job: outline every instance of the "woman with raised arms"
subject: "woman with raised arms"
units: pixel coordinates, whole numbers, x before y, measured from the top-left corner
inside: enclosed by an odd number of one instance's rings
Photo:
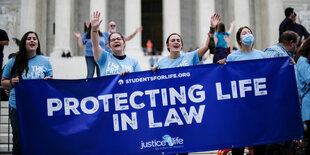
[[[181,54],[181,51],[183,47],[183,42],[182,38],[179,34],[175,33],[171,33],[173,34],[169,35],[166,41],[166,46],[169,52],[170,52],[169,56],[164,57],[157,61],[157,67],[152,69],[154,71],[159,68],[159,69],[170,68],[197,65],[202,60],[202,56],[207,52],[209,43],[209,37],[208,35],[207,40],[204,46],[195,50],[196,51],[189,52],[185,54]],[[210,24],[213,29],[220,20],[220,18],[218,14],[214,14],[211,18]]]
[[[101,77],[102,76],[118,74],[124,75],[125,73],[132,72],[141,71],[141,67],[139,65],[138,61],[134,58],[127,56],[124,52],[125,44],[125,40],[122,34],[118,32],[113,32],[109,35],[108,40],[108,45],[112,51],[112,53],[107,52],[100,47],[99,42],[99,37],[98,30],[99,32],[99,27],[102,21],[102,19],[100,19],[100,14],[98,11],[94,12],[91,21],[92,32],[91,38],[93,46],[93,53],[95,61],[98,63],[100,70]]]

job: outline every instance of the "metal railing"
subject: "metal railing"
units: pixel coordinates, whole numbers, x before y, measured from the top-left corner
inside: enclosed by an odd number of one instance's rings
[[[0,122],[1,125],[7,125],[7,132],[4,131],[2,134],[7,134],[7,141],[5,142],[1,142],[0,145],[3,146],[5,146],[0,150],[0,154],[12,154],[12,144],[10,139],[12,138],[10,133],[11,133],[10,125],[9,112],[9,106],[4,106],[2,99],[3,99],[1,93],[5,92],[4,91],[3,87],[1,85],[0,88],[0,117],[8,116],[7,117],[7,122]],[[3,113],[3,112],[7,110],[7,114]],[[4,120],[2,119],[0,119],[0,120]]]

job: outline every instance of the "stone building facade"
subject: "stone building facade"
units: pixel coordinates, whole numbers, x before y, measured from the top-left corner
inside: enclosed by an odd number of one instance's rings
[[[295,8],[298,18],[297,22],[303,24],[309,32],[310,28],[310,0],[212,0],[0,0],[0,28],[7,31],[11,40],[14,38],[21,38],[24,33],[30,30],[35,31],[39,34],[42,49],[46,55],[52,55],[59,56],[62,52],[66,52],[70,51],[74,56],[82,56],[84,52],[83,48],[79,48],[77,42],[77,38],[73,35],[73,31],[84,32],[83,22],[90,19],[91,12],[97,10],[101,12],[103,19],[101,26],[101,31],[106,31],[108,22],[112,20],[116,22],[118,31],[122,32],[126,36],[132,34],[138,26],[142,25],[145,29],[132,40],[127,43],[126,50],[132,50],[141,51],[147,40],[151,39],[156,50],[161,51],[166,51],[165,43],[167,36],[174,32],[181,34],[184,42],[184,51],[201,46],[205,43],[209,27],[210,17],[214,12],[219,13],[228,31],[231,21],[235,20],[236,26],[232,34],[232,46],[237,46],[235,39],[235,34],[238,28],[242,26],[249,26],[254,31],[255,41],[255,48],[262,50],[267,47],[277,42],[279,25],[284,18],[284,9],[289,6]],[[4,50],[11,52],[16,51],[17,47],[12,41],[10,46]]]

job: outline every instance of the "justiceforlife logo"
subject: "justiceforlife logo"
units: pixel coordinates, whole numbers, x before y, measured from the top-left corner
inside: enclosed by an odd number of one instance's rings
[[[175,148],[180,148],[184,147],[183,144],[184,144],[184,140],[182,138],[178,137],[171,137],[171,136],[167,134],[163,136],[162,135],[162,140],[159,140],[155,139],[147,142],[141,141],[141,151],[142,149],[151,148],[155,148],[157,150],[161,150]]]

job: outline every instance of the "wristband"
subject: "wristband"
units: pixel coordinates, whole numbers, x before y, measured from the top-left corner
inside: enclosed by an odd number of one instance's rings
[[[212,33],[216,32],[215,31],[215,28],[211,27],[210,28],[209,32]]]
[[[14,86],[12,82],[12,79],[10,79],[10,83],[12,87],[13,89],[14,87]]]
[[[98,30],[94,30],[91,32],[98,32]]]

